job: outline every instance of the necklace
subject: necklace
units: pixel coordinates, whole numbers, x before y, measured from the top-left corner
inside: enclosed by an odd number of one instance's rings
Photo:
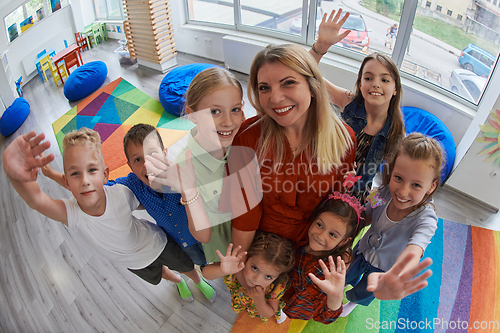
[[[302,144],[302,142],[295,148],[293,148],[290,142],[290,139],[286,136],[291,150],[294,157],[295,157],[296,152],[301,148]]]

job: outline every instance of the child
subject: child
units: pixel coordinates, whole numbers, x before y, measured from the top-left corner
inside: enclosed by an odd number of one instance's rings
[[[186,112],[190,120],[197,126],[190,131],[187,146],[179,154],[177,160],[181,165],[185,163],[184,152],[187,150],[191,151],[193,163],[197,178],[196,187],[199,190],[212,226],[210,241],[202,244],[208,262],[220,262],[216,250],[224,252],[231,241],[231,213],[220,212],[218,208],[221,195],[224,171],[230,146],[244,119],[243,108],[243,92],[240,82],[228,71],[219,67],[214,67],[205,70],[196,75],[189,87],[186,94]],[[206,269],[211,269],[211,264],[203,269],[203,275]]]
[[[118,178],[114,181],[110,181],[105,185],[121,184],[126,186],[132,191],[143,207],[156,222],[183,250],[192,260],[196,265],[206,266],[206,260],[200,244],[191,233],[195,233],[196,237],[200,238],[196,231],[188,227],[189,223],[185,208],[179,205],[181,194],[171,193],[170,189],[150,182],[144,164],[144,156],[155,153],[163,153],[164,149],[163,142],[156,128],[147,124],[135,124],[126,134],[123,142],[127,163],[132,171],[127,177]],[[194,269],[186,274],[211,302],[215,301],[216,295],[215,290],[198,275],[197,271]],[[169,279],[176,283],[179,293],[184,300],[192,301],[193,297],[185,281],[179,276],[172,272]],[[47,166],[41,169],[45,175],[65,187],[61,174]],[[191,193],[186,197],[194,197]],[[202,204],[198,209],[203,208]]]
[[[353,250],[354,258],[347,271],[346,278],[346,283],[355,287],[345,294],[350,302],[344,306],[344,316],[350,313],[356,304],[369,305],[374,298],[373,293],[367,291],[367,275],[373,272],[385,272],[400,263],[405,255],[409,253],[414,253],[413,259],[408,263],[402,274],[417,265],[432,237],[437,227],[437,218],[431,197],[437,188],[440,181],[440,173],[443,162],[442,150],[438,142],[419,133],[412,133],[397,145],[392,156],[387,159],[388,172],[383,174],[383,185],[376,194],[369,195],[374,198],[367,206],[366,212],[368,219],[373,221],[370,228]]]
[[[386,38],[387,36],[384,46],[387,46],[388,43],[391,50],[395,40],[396,36],[397,38],[397,33],[398,27],[397,23],[395,23],[387,29]]]
[[[311,224],[308,231],[309,244],[298,250],[296,257],[296,266],[290,274],[292,286],[285,294],[286,305],[284,311],[292,319],[313,320],[327,324],[334,322],[342,312],[343,291],[345,283],[346,266],[351,260],[351,249],[354,239],[364,225],[362,214],[364,209],[355,197],[345,194],[335,193],[328,196],[316,207],[311,216]],[[323,260],[328,260],[330,269],[326,267]],[[336,257],[336,265],[332,259]],[[324,281],[320,279],[324,275]]]
[[[101,141],[99,134],[86,128],[66,134],[63,143],[63,161],[65,174],[60,177],[66,188],[72,192],[74,199],[54,200],[41,191],[36,181],[36,171],[53,159],[53,155],[41,158],[34,158],[50,146],[49,142],[40,144],[44,137],[42,133],[34,139],[36,134],[32,132],[15,140],[4,152],[4,169],[14,187],[29,206],[50,218],[60,222],[72,229],[77,230],[88,244],[98,253],[111,260],[126,267],[135,274],[152,284],[158,284],[162,277],[172,281],[176,278],[182,279],[165,266],[184,273],[196,272],[192,261],[164,231],[154,224],[134,218],[131,212],[140,204],[131,191],[123,185],[103,186],[107,181],[109,171],[105,166],[100,147]]]
[[[217,249],[217,253],[220,258],[220,265],[210,271],[203,275],[208,279],[215,279],[222,277],[232,296],[231,306],[236,313],[247,311],[250,317],[260,316],[264,323],[274,315],[279,324],[287,318],[281,310],[284,305],[282,297],[289,285],[287,273],[293,268],[295,253],[292,242],[275,234],[262,232],[256,236],[247,252],[240,251],[240,246],[233,250],[233,244],[228,245],[225,258]],[[245,263],[240,261],[247,254]]]
[[[351,192],[363,203],[366,195],[371,189],[371,184],[373,179],[384,159],[397,142],[405,136],[403,116],[399,106],[402,92],[402,87],[398,69],[390,57],[379,53],[374,53],[364,58],[358,73],[354,95],[349,91],[339,87],[326,80],[328,91],[331,101],[342,109],[342,119],[355,131],[357,142],[355,165],[357,175],[362,177],[355,185]],[[310,51],[318,62],[329,47],[340,40],[338,34],[339,25],[328,21],[321,23],[315,49]],[[326,25],[322,30],[321,25]],[[325,32],[322,36],[321,32]]]

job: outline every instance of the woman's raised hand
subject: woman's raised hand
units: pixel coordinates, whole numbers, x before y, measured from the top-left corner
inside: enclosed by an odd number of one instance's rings
[[[229,275],[234,274],[242,270],[246,265],[241,261],[242,257],[248,253],[245,251],[241,251],[241,246],[236,247],[233,251],[233,245],[231,242],[228,247],[226,252],[226,256],[222,255],[219,250],[215,250],[217,254],[221,260],[220,265],[220,269],[223,275]]]

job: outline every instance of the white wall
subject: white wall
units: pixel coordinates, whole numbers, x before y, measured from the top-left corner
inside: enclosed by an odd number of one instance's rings
[[[36,71],[32,73],[26,73],[22,61],[26,57],[36,61],[36,55],[44,49],[53,49],[58,52],[64,49],[64,38],[70,44],[75,42],[74,33],[75,29],[71,6],[66,6],[37,23],[32,27],[20,35],[9,44],[5,29],[0,33],[0,50],[9,50],[8,56],[11,71],[15,80],[23,75],[23,82],[27,82],[32,76],[37,75]],[[0,16],[2,19],[24,2],[22,0],[14,0],[0,8]],[[2,26],[4,25],[2,20]]]
[[[71,5],[73,13],[74,22],[75,22],[76,31],[82,31],[86,25],[90,24],[95,20],[95,16],[94,7],[92,0],[71,0]]]

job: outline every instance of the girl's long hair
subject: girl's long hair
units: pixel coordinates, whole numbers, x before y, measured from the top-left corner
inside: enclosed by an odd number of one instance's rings
[[[264,110],[259,100],[258,79],[259,68],[267,63],[280,63],[304,76],[308,84],[312,97],[304,130],[303,145],[306,158],[310,164],[317,162],[320,171],[323,175],[340,166],[342,160],[348,149],[353,148],[353,143],[347,130],[343,123],[331,108],[323,77],[316,62],[308,52],[298,45],[286,44],[284,45],[269,45],[256,55],[251,66],[248,85],[248,97],[261,119],[254,124],[261,124],[262,132],[257,144],[257,155],[260,162],[272,155],[275,164],[284,164],[284,160],[286,145],[286,139],[283,127],[276,123]]]
[[[384,54],[378,53],[373,53],[365,57],[361,65],[355,85],[355,93],[354,100],[361,105],[365,103],[364,99],[361,92],[360,87],[364,68],[368,61],[373,60],[377,60],[388,70],[390,75],[394,81],[396,86],[396,95],[393,95],[390,102],[388,110],[388,115],[391,119],[391,125],[387,137],[387,143],[384,151],[384,155],[387,155],[396,144],[400,140],[405,137],[405,132],[404,119],[400,107],[400,103],[402,96],[402,86],[399,72],[397,67],[390,57]]]

